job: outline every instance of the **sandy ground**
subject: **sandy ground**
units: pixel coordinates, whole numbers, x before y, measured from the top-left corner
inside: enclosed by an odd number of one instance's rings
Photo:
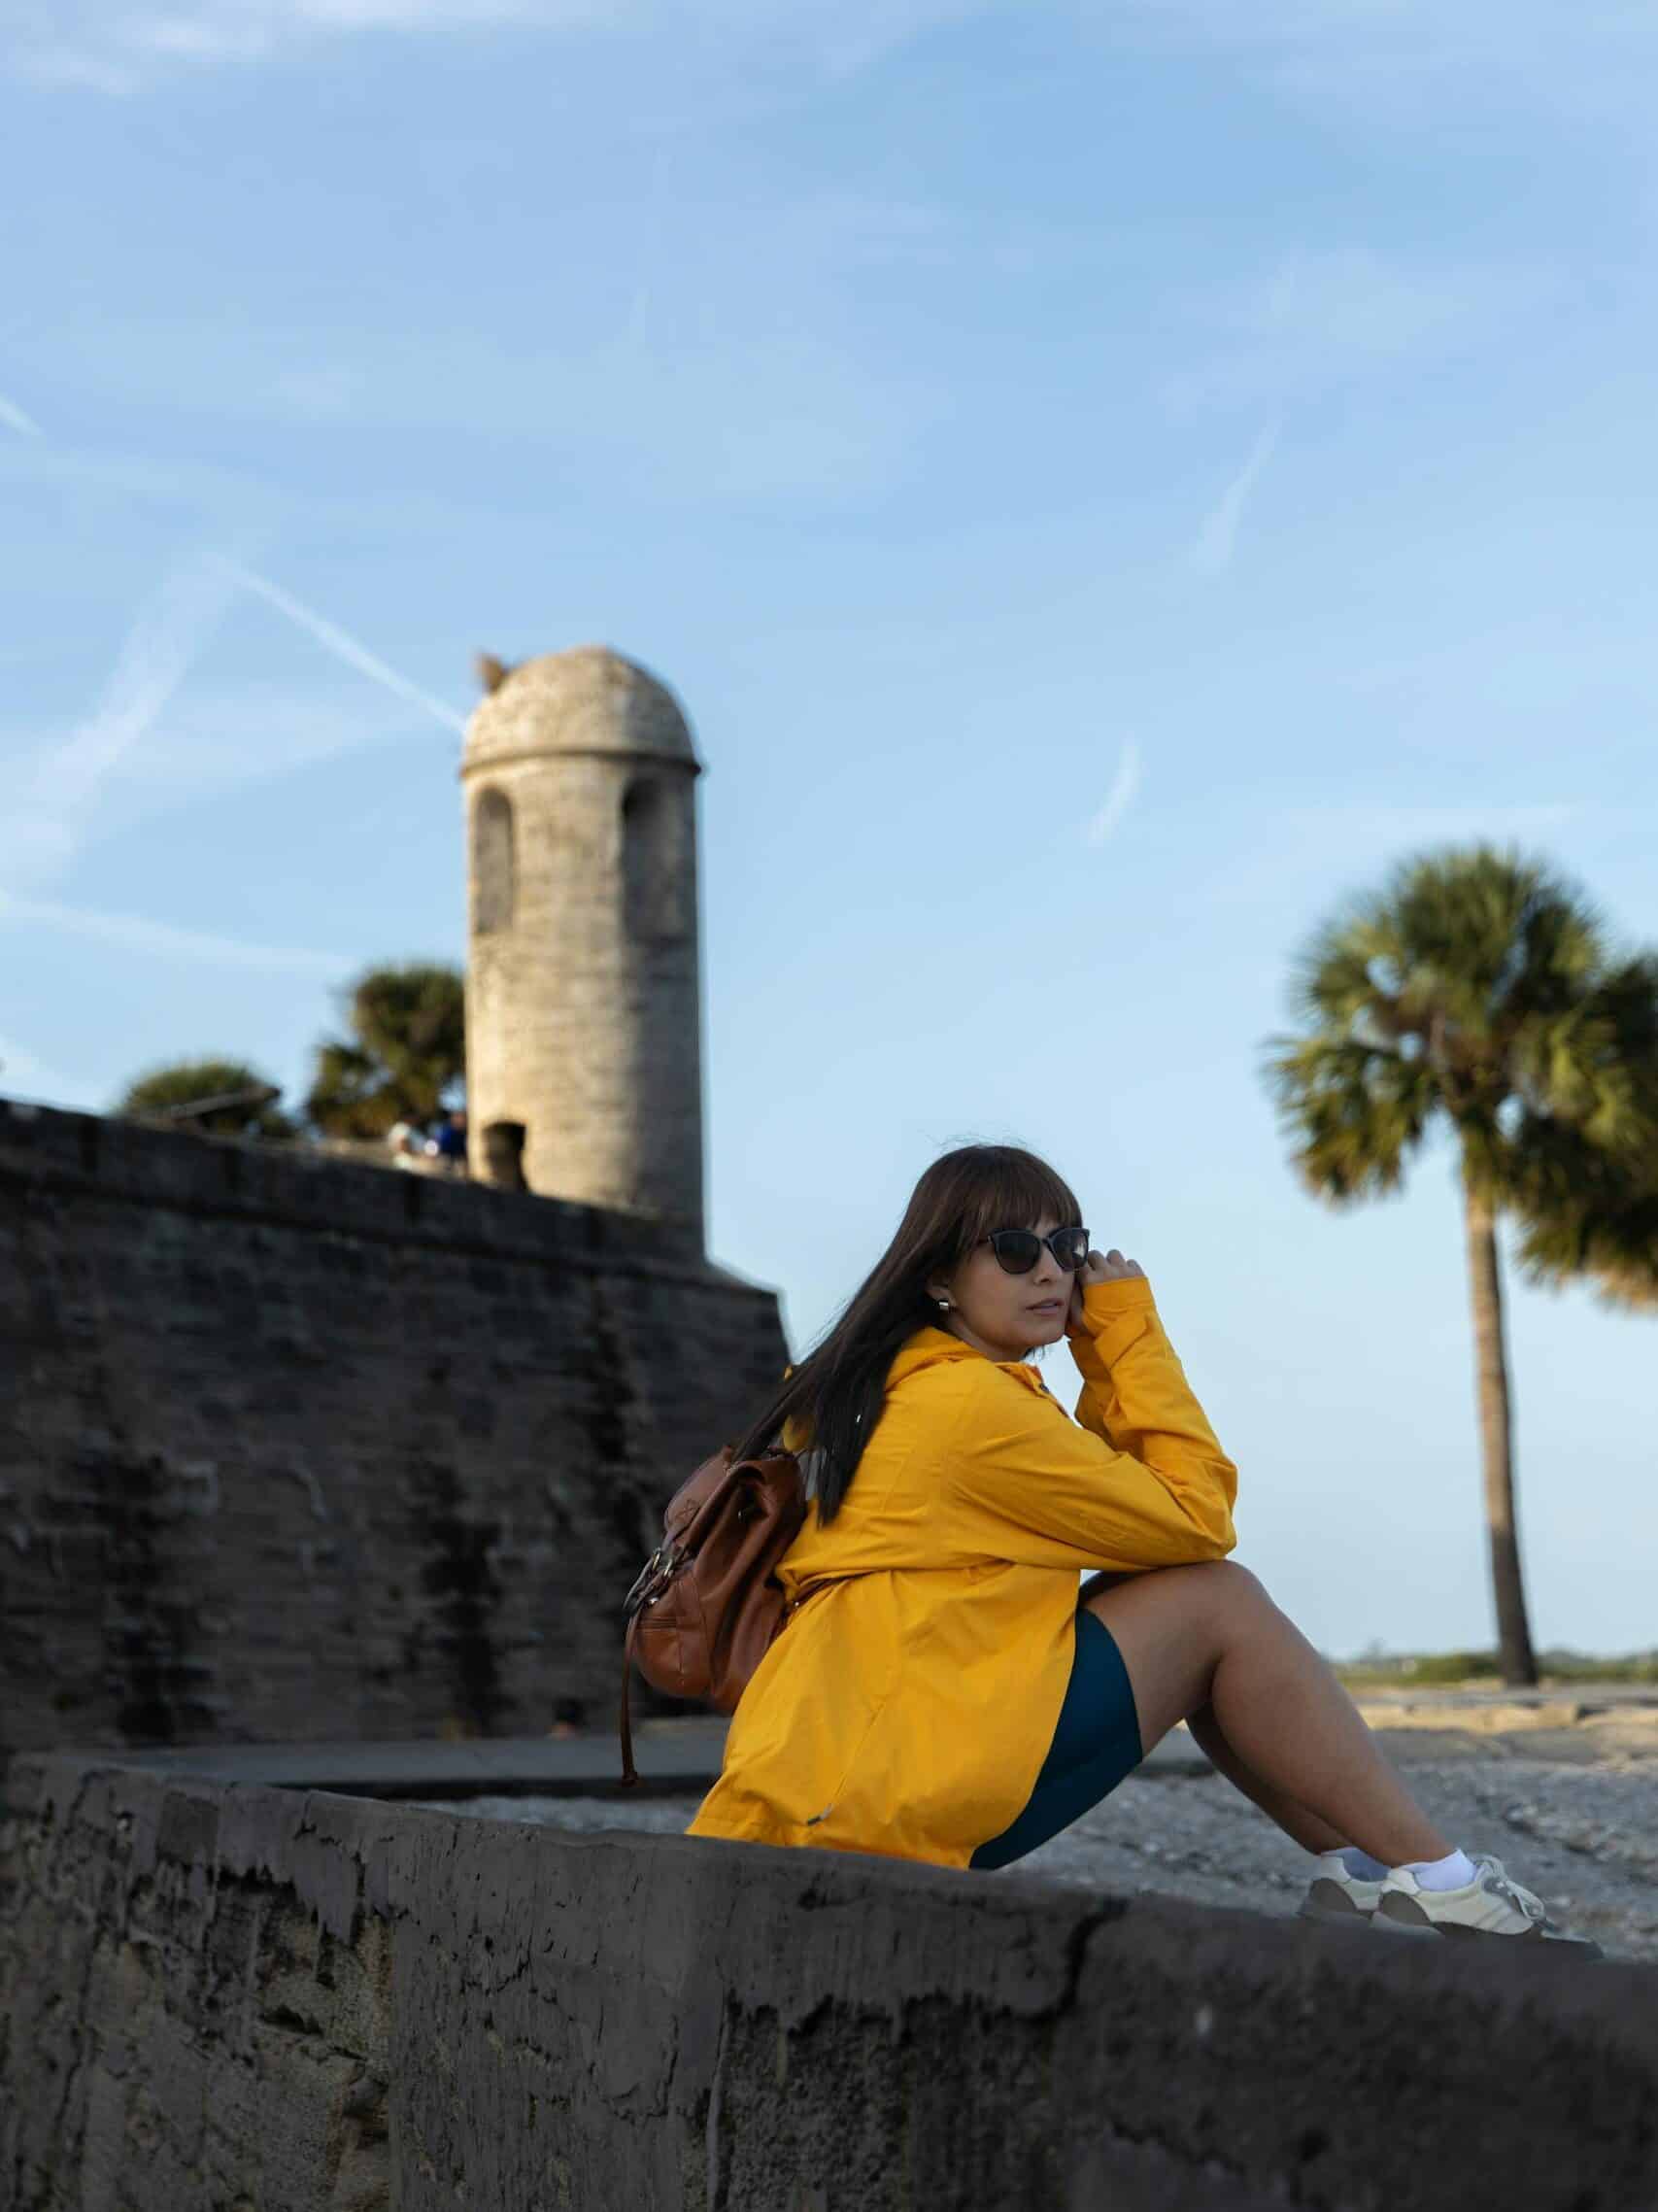
[[[1658,1714],[1501,1733],[1445,1724],[1382,1729],[1382,1741],[1438,1824],[1471,1851],[1495,1853],[1514,1877],[1543,1896],[1558,1923],[1598,1942],[1607,1957],[1658,1962]],[[1092,1813],[1010,1870],[1112,1893],[1157,1893],[1280,1914],[1293,1914],[1305,1891],[1307,1856],[1208,1767],[1182,1734]],[[695,1800],[490,1797],[442,1808],[586,1830],[615,1827],[678,1834],[694,1812]]]

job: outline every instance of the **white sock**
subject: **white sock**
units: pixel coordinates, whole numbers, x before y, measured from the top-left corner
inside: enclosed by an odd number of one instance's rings
[[[1412,1874],[1421,1888],[1434,1891],[1447,1890],[1467,1886],[1476,1879],[1479,1870],[1459,1848],[1442,1858],[1432,1862],[1408,1862],[1403,1870]]]
[[[1370,1881],[1382,1881],[1389,1870],[1385,1864],[1355,1846],[1338,1847],[1337,1854],[1343,1861],[1349,1874],[1355,1878]]]

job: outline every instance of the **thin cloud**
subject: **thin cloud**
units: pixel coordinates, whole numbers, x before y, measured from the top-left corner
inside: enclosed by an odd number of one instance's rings
[[[124,494],[174,510],[199,523],[204,516],[221,520],[227,531],[244,527],[254,517],[261,527],[275,527],[293,512],[293,502],[259,476],[211,464],[152,456],[118,448],[63,447],[43,429],[38,435],[0,439],[0,487],[90,488],[100,493]],[[328,511],[325,498],[313,513]]]
[[[455,709],[402,676],[337,625],[319,615],[264,577],[237,562],[223,562],[226,573],[242,586],[277,609],[343,662],[397,697],[414,705],[457,733],[465,734],[466,720]]]
[[[13,884],[39,883],[62,872],[84,844],[99,802],[130,754],[150,736],[241,588],[277,608],[358,673],[461,734],[466,723],[455,710],[409,681],[352,637],[236,558],[218,553],[177,564],[134,618],[93,715],[39,756],[18,801],[0,826],[0,858]],[[10,920],[66,931],[130,951],[283,972],[335,975],[343,964],[336,955],[260,945],[130,916],[111,915],[19,896],[0,892],[0,927]],[[335,741],[315,746],[317,753],[340,750]],[[45,440],[39,426],[23,417],[30,433]]]
[[[1093,847],[1102,844],[1118,825],[1134,798],[1141,781],[1141,761],[1137,743],[1132,738],[1126,741],[1111,787],[1104,802],[1088,823],[1085,830],[1085,841]]]
[[[186,808],[196,809],[265,783],[304,774],[355,753],[398,746],[397,789],[425,788],[428,806],[441,785],[443,748],[434,748],[424,757],[431,773],[416,776],[409,755],[410,712],[402,702],[328,664],[322,684],[286,685],[252,679],[214,685],[196,670],[143,740],[113,766],[80,830],[76,855]],[[17,890],[43,890],[63,841],[26,834],[28,828],[8,814],[0,819],[0,878]],[[0,726],[0,757],[18,756],[34,733],[19,723]]]
[[[25,436],[39,437],[44,434],[39,425],[19,406],[0,393],[0,423]]]
[[[1379,879],[1390,864],[1413,852],[1438,845],[1543,842],[1597,811],[1585,801],[1498,803],[1402,803],[1358,797],[1351,800],[1280,804],[1260,815],[1258,834],[1237,840],[1234,857],[1205,873],[1205,902],[1214,909],[1261,904],[1307,913],[1315,900],[1348,895],[1355,884]]]
[[[1643,154],[1648,137],[1646,89],[1658,52],[1658,21],[1650,9],[1625,0],[1579,0],[1565,38],[1557,0],[1466,0],[1452,9],[1436,0],[1114,0],[1099,19],[1108,33],[1224,60],[1231,69],[1246,69],[1328,117],[1344,112],[1428,129],[1446,111],[1465,115],[1471,94],[1484,117],[1509,106],[1533,110],[1550,125],[1612,117],[1636,119],[1642,137],[1631,149]]]
[[[682,53],[694,63],[707,57],[726,85],[739,73],[774,88],[778,78],[840,85],[931,27],[982,13],[989,0],[800,0],[781,11],[761,0],[720,0],[702,10],[694,36],[686,38],[684,17],[660,0],[178,0],[163,13],[134,0],[27,0],[7,43],[18,67],[37,78],[114,95],[135,94],[172,71],[242,64],[348,38],[462,35],[513,28],[613,47],[625,38],[656,52],[679,36]]]
[[[64,932],[130,952],[231,968],[339,978],[352,965],[352,956],[315,950],[263,945],[160,923],[142,917],[88,910],[53,902],[18,897],[0,890],[0,929],[13,925]]]
[[[1204,358],[1170,372],[1159,387],[1164,403],[1179,418],[1212,410],[1273,410],[1355,384],[1417,375],[1425,363],[1475,351],[1559,308],[1567,282],[1561,268],[1533,260],[1457,262],[1432,255],[1399,256],[1355,247],[1289,252],[1264,272],[1208,289],[1188,300],[1188,313],[1208,333]]]
[[[657,502],[737,498],[852,500],[912,467],[916,436],[941,404],[942,386],[924,364],[894,366],[801,312],[780,322],[766,299],[812,297],[821,278],[852,292],[866,262],[931,251],[925,226],[900,205],[888,223],[871,204],[735,211],[700,243],[685,225],[635,315],[621,301],[610,324],[558,344],[538,334],[459,324],[431,330],[417,347],[377,330],[305,329],[213,318],[163,321],[106,313],[76,326],[87,341],[86,377],[122,409],[154,403],[254,423],[329,421],[383,435],[407,429],[426,438],[489,421],[499,434],[524,432],[588,468],[598,465]],[[297,350],[322,364],[313,381],[283,363]],[[35,442],[7,441],[0,453],[35,454]],[[838,275],[822,278],[829,255]]]
[[[176,571],[133,627],[93,724],[79,732],[48,773],[52,776],[77,754],[111,763],[149,727],[169,698],[228,603],[232,586],[240,586],[271,604],[353,668],[462,735],[466,722],[454,708],[408,680],[344,630],[235,558],[220,554]],[[35,436],[45,436],[37,424],[0,396],[0,418]],[[205,620],[190,621],[193,603]],[[157,680],[171,670],[170,678],[157,688]]]
[[[194,802],[408,737],[409,713],[401,702],[329,668],[321,684],[288,685],[247,679],[222,686],[194,681],[143,748],[140,770],[121,777],[120,807],[123,822],[185,802]]]
[[[1216,574],[1226,571],[1233,561],[1238,530],[1251,494],[1271,458],[1279,436],[1279,425],[1274,423],[1262,430],[1253,443],[1249,455],[1201,527],[1190,556],[1192,565],[1201,573]]]
[[[1583,801],[1567,801],[1482,805],[1396,804],[1358,800],[1285,808],[1279,819],[1293,842],[1338,848],[1343,844],[1414,844],[1462,839],[1499,841],[1553,834],[1586,810]]]

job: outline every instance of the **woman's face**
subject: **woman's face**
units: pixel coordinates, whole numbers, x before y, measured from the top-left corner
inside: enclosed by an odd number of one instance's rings
[[[991,1244],[982,1242],[950,1276],[928,1280],[927,1294],[935,1304],[934,1320],[996,1362],[1023,1361],[1037,1346],[1058,1342],[1065,1334],[1073,1276],[1062,1269],[1045,1243],[1032,1272],[1018,1276],[1003,1271]],[[1044,1237],[1062,1224],[1048,1214],[1032,1226]],[[940,1296],[951,1301],[948,1312],[935,1307]],[[1001,1227],[1027,1226],[1009,1222]]]

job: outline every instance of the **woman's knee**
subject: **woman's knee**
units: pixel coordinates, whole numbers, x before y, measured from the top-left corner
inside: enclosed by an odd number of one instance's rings
[[[1206,1578],[1206,1598],[1218,1620],[1230,1626],[1247,1625],[1277,1615],[1278,1610],[1263,1582],[1251,1570],[1230,1559],[1203,1563],[1193,1570]]]
[[[1264,1584],[1252,1571],[1235,1560],[1227,1559],[1204,1563],[1201,1571],[1212,1577],[1225,1592],[1225,1602],[1257,1607],[1269,1606],[1272,1602]]]
[[[1110,1587],[1129,1580],[1137,1587],[1177,1608],[1184,1617],[1209,1619],[1219,1627],[1276,1609],[1262,1582],[1250,1570],[1231,1560],[1215,1560],[1153,1569],[1132,1578],[1112,1578]],[[1094,1596],[1109,1599],[1109,1587],[1095,1591],[1092,1582],[1082,1602],[1093,1604]]]

